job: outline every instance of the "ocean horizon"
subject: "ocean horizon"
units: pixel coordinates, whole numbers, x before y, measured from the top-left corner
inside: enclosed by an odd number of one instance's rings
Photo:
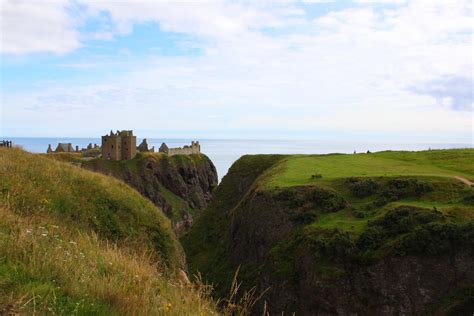
[[[219,180],[225,175],[232,164],[240,157],[247,154],[318,154],[341,153],[349,154],[354,152],[361,153],[369,151],[373,152],[389,150],[399,150],[416,151],[434,149],[473,148],[473,144],[459,143],[418,143],[374,142],[311,140],[273,140],[227,139],[200,139],[201,148],[201,152],[208,156],[214,163],[218,172]],[[6,137],[4,138],[13,141],[13,144],[19,146],[28,151],[34,153],[45,153],[49,144],[54,148],[59,142],[64,143],[70,143],[74,146],[78,145],[81,148],[85,148],[89,143],[101,145],[101,138],[83,138],[61,137],[48,138],[40,137]],[[183,138],[146,138],[150,148],[154,146],[156,151],[164,141],[170,147],[180,147],[190,144],[193,139]],[[137,138],[137,145],[141,142],[143,138]]]

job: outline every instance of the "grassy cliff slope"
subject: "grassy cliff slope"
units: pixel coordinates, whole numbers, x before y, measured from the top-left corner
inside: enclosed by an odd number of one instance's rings
[[[149,201],[127,185],[115,179],[81,169],[68,163],[59,162],[15,149],[0,149],[0,313],[81,314],[178,314],[211,313],[215,306],[184,281],[179,281],[177,274],[185,265],[181,248],[171,228],[169,219]]]
[[[416,314],[434,312],[458,314],[474,307],[474,191],[470,184],[474,177],[474,149],[415,152],[384,152],[369,154],[345,155],[246,156],[235,163],[216,191],[215,199],[190,231],[181,239],[192,271],[199,271],[223,293],[227,290],[232,273],[239,267],[244,287],[258,286],[260,291],[270,288],[266,296],[269,310],[275,313],[283,311],[305,314],[351,314]]]
[[[111,161],[100,158],[94,159],[85,158],[78,154],[63,153],[65,154],[50,154],[45,156],[56,160],[72,162],[86,169],[112,176],[130,185],[160,208],[172,222],[176,232],[180,233],[188,229],[196,215],[206,207],[212,197],[212,193],[217,185],[217,171],[211,160],[203,154],[197,155],[176,155],[170,157],[164,154],[156,153],[138,153],[135,159],[122,161]]]

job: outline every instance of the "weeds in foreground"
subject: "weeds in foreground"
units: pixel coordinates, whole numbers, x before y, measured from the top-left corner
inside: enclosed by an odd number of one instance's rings
[[[223,314],[231,316],[235,315],[246,316],[250,315],[256,303],[261,300],[264,295],[268,292],[269,288],[265,289],[265,290],[258,294],[257,291],[257,287],[255,286],[241,293],[242,283],[238,281],[238,277],[240,269],[240,266],[236,271],[233,278],[228,298],[221,300],[223,308]],[[266,302],[264,308],[263,315],[267,315],[266,308]]]

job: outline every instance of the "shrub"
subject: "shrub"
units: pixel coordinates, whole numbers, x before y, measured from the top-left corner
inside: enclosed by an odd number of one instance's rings
[[[450,253],[461,247],[466,247],[474,250],[474,222],[464,224],[442,223],[432,223],[418,227],[410,234],[403,237],[401,241],[396,248],[398,255],[415,254],[437,255]]]
[[[315,221],[317,217],[317,214],[314,212],[310,211],[308,212],[298,212],[294,213],[289,216],[289,219],[296,224],[301,224],[306,225],[311,223]]]
[[[444,220],[444,216],[441,212],[434,210],[429,210],[421,208],[409,206],[402,206],[390,211],[381,218],[377,220],[368,223],[367,229],[362,233],[357,242],[358,247],[365,250],[370,249],[374,249],[380,246],[383,242],[402,234],[411,233],[416,227],[437,221]]]
[[[338,261],[347,261],[355,258],[357,253],[357,249],[351,237],[350,233],[338,229],[334,229],[323,233],[317,232],[317,237],[313,240],[312,245],[312,249],[316,252],[319,257],[333,260]]]
[[[316,187],[314,188],[306,194],[306,199],[313,204],[313,209],[318,210],[325,212],[335,212],[341,210],[347,206],[347,202],[343,197],[332,191]]]
[[[351,193],[355,196],[359,198],[362,198],[370,196],[374,194],[379,190],[380,186],[375,180],[371,179],[364,179],[350,178],[352,179],[346,183],[348,183],[351,190]]]
[[[392,179],[388,181],[388,186],[381,195],[390,200],[397,200],[402,198],[411,197],[418,197],[426,193],[433,191],[433,187],[431,183],[421,181],[417,179],[409,178],[404,179]]]

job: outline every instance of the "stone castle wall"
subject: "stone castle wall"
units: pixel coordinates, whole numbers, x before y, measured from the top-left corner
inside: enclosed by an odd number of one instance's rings
[[[198,141],[195,142],[193,141],[190,146],[187,145],[183,147],[173,148],[168,148],[165,143],[163,143],[158,152],[165,153],[170,156],[177,155],[183,155],[200,154],[200,145]]]
[[[192,146],[194,147],[173,148],[170,148],[168,152],[169,157],[170,156],[175,155],[183,155],[200,154],[200,148],[196,146]]]

